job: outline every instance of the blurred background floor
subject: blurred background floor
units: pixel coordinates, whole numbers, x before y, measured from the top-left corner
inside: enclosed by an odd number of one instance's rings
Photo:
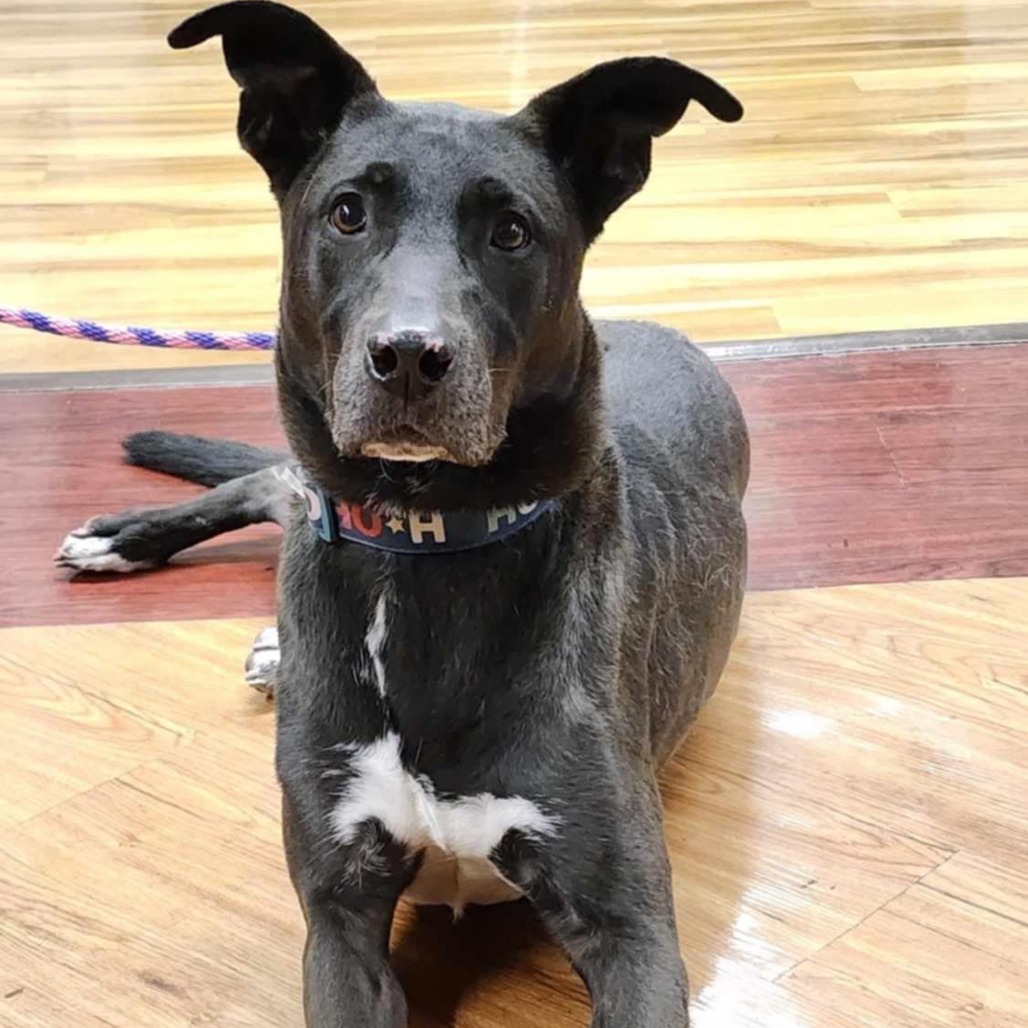
[[[298,4],[329,27],[372,71],[388,96],[414,100],[446,99],[502,111],[515,110],[535,92],[598,61],[626,54],[666,53],[720,78],[744,100],[748,116],[737,126],[721,125],[697,110],[657,146],[651,184],[613,220],[592,255],[585,279],[585,297],[596,314],[660,319],[704,342],[1028,320],[1028,147],[1028,7],[1020,0],[707,0],[695,3],[607,0],[314,1]],[[127,0],[0,1],[0,197],[0,302],[100,320],[167,326],[268,329],[275,325],[278,235],[274,208],[260,171],[239,151],[234,136],[236,88],[225,73],[217,45],[184,54],[167,49],[164,34],[200,3]],[[0,371],[231,363],[261,357],[128,350],[21,334],[0,329]]]

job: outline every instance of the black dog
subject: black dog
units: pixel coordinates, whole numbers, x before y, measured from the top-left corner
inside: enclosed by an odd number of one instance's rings
[[[279,595],[278,764],[289,866],[309,926],[304,966],[306,1023],[317,1028],[392,1028],[406,1024],[406,1003],[387,958],[390,927],[398,898],[454,905],[527,897],[570,955],[593,997],[595,1028],[681,1028],[688,1023],[686,978],[679,951],[656,775],[715,688],[736,629],[745,575],[745,532],[740,506],[749,468],[746,428],[730,390],[704,356],[675,332],[644,323],[590,324],[577,293],[583,256],[610,214],[645,183],[653,138],[671,129],[693,99],[724,122],[741,118],[740,104],[717,83],[669,59],[628,59],[602,65],[542,94],[510,118],[446,106],[394,104],[383,99],[365,70],[307,17],[272,3],[242,2],[203,11],[171,33],[171,45],[185,49],[220,34],[229,70],[241,89],[239,138],[268,174],[283,217],[284,265],[277,371],[280,405],[294,460],[248,447],[150,433],[129,441],[130,460],[219,487],[181,508],[98,519],[67,539],[60,560],[74,567],[125,570],[162,561],[202,538],[261,519],[287,522]]]

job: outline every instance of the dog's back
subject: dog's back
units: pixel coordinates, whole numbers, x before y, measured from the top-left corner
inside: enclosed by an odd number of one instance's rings
[[[605,351],[604,390],[610,427],[621,458],[626,494],[627,529],[632,546],[628,584],[630,611],[626,633],[627,667],[646,668],[636,687],[649,698],[652,748],[661,763],[677,744],[717,685],[737,626],[746,568],[746,534],[740,506],[749,471],[748,433],[736,397],[709,358],[682,335],[663,326],[641,322],[599,322],[596,327]]]
[[[594,324],[604,349],[604,389],[610,422],[621,446],[631,448],[630,439],[637,433],[644,433],[656,447],[665,449],[681,475],[702,479],[703,486],[717,485],[741,498],[747,483],[749,467],[748,437],[742,413],[730,387],[704,352],[675,330],[650,322],[626,321],[599,321]]]

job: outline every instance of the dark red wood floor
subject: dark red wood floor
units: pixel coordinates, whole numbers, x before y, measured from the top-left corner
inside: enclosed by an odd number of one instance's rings
[[[753,471],[747,505],[751,537],[751,588],[776,589],[857,582],[1028,574],[1028,345],[1008,345],[743,362],[723,365],[747,413],[753,441]],[[268,445],[282,441],[270,387],[240,386],[9,393],[0,395],[0,625],[271,615],[277,534],[274,529],[252,529],[184,555],[167,570],[122,578],[70,577],[52,567],[49,559],[64,535],[94,513],[175,501],[197,491],[192,487],[120,464],[119,438],[132,431],[152,427],[231,437]]]

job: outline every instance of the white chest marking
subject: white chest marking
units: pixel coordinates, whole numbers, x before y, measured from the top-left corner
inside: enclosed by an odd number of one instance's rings
[[[489,793],[443,801],[435,796],[431,783],[406,771],[400,759],[400,737],[392,733],[370,745],[347,747],[352,775],[331,814],[332,831],[341,844],[353,842],[361,825],[376,818],[395,840],[412,851],[424,854],[421,870],[406,896],[415,903],[448,904],[458,911],[469,903],[495,903],[517,898],[521,892],[500,874],[488,857],[508,832],[514,828],[536,838],[555,834],[555,821],[530,801],[520,797],[499,798]]]
[[[387,631],[387,601],[384,591],[378,598],[373,616],[369,625],[365,639],[365,645],[371,661],[376,685],[380,695],[385,696],[386,688],[383,652]]]

